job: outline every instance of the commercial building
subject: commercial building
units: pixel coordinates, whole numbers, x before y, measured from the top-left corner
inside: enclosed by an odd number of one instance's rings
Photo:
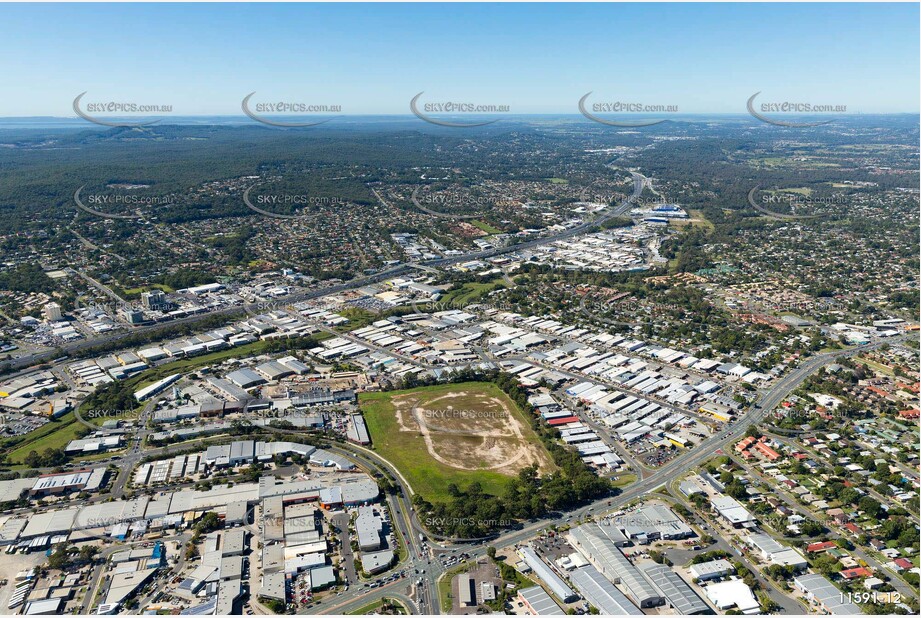
[[[666,565],[655,565],[644,569],[644,573],[649,580],[655,583],[656,587],[664,594],[669,605],[675,609],[678,614],[685,615],[707,614],[711,612],[710,608],[679,575]]]
[[[610,615],[617,616],[630,615],[641,616],[645,614],[636,606],[592,565],[588,565],[576,569],[570,572],[570,579],[588,603],[595,607],[603,615]]]
[[[809,565],[804,556],[796,549],[782,545],[766,534],[756,533],[748,536],[747,543],[755,550],[760,553],[762,559],[775,565],[788,566],[798,570],[804,569]]]
[[[755,523],[755,519],[740,503],[730,496],[720,495],[711,498],[711,504],[718,514],[734,527],[738,528],[743,527],[753,527]]]
[[[806,574],[794,578],[793,582],[795,587],[803,593],[805,597],[823,611],[833,615],[860,615],[864,613],[856,604],[845,601],[843,593],[821,574]]]
[[[80,454],[91,454],[119,448],[122,442],[122,436],[118,435],[108,435],[82,439],[76,439],[69,442],[65,448],[65,453],[69,455]]]
[[[520,600],[531,615],[565,615],[566,613],[562,609],[542,587],[538,586],[533,586],[519,590],[518,595]]]
[[[736,609],[743,614],[750,615],[761,613],[760,604],[749,587],[742,580],[734,579],[725,582],[710,584],[706,589],[706,594],[711,603],[720,610]]]
[[[569,537],[575,547],[606,577],[613,583],[620,583],[633,603],[642,608],[660,606],[665,600],[653,585],[630,561],[604,532],[598,524],[591,523],[578,526],[570,531]]]
[[[537,577],[546,583],[550,590],[555,595],[565,603],[571,602],[577,598],[576,594],[537,554],[531,547],[523,547],[518,550],[519,554]]]
[[[467,573],[463,573],[457,577],[458,588],[459,605],[467,607],[476,605],[475,580]]]
[[[62,320],[62,313],[61,306],[55,302],[49,302],[43,306],[42,311],[46,320],[50,322],[54,322]]]
[[[151,291],[142,293],[141,298],[143,306],[148,309],[154,311],[164,311],[169,310],[171,306],[164,292],[160,290],[153,290]]]
[[[722,559],[717,559],[706,562],[691,565],[689,569],[692,578],[696,581],[707,581],[721,578],[735,573],[735,568],[728,560]]]

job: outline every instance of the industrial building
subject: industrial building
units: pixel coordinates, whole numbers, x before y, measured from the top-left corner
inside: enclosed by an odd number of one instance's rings
[[[29,491],[30,496],[35,497],[50,495],[57,495],[73,491],[95,491],[100,488],[107,474],[107,470],[104,466],[90,470],[81,470],[70,473],[42,475],[38,477]]]
[[[546,584],[554,595],[565,603],[568,603],[578,598],[575,592],[542,560],[532,548],[527,546],[519,549],[519,554],[534,574]]]
[[[567,615],[563,610],[541,586],[533,586],[519,590],[518,597],[531,615]]]
[[[741,579],[732,579],[732,580],[711,584],[706,587],[706,594],[711,603],[720,610],[725,611],[733,608],[746,615],[761,614],[760,604],[749,587]]]
[[[355,520],[355,528],[359,549],[362,551],[374,551],[380,549],[383,545],[383,520],[373,506],[362,506],[358,508],[358,514]]]
[[[823,611],[833,615],[860,615],[864,613],[856,604],[845,601],[843,593],[821,574],[807,574],[793,578],[794,586],[803,593],[806,598],[816,605]]]
[[[694,591],[683,579],[668,566],[664,565],[655,565],[644,569],[645,576],[664,594],[669,605],[675,609],[678,614],[685,615],[710,614],[712,610]]]
[[[604,532],[598,524],[590,523],[573,528],[568,535],[574,545],[600,572],[612,582],[620,583],[626,591],[628,597],[639,607],[654,607],[662,604],[665,600],[648,579],[630,561]]]
[[[696,535],[692,529],[686,524],[668,507],[657,504],[647,504],[636,510],[623,516],[614,519],[614,523],[623,531],[625,536],[642,544],[657,540],[672,540],[689,538]]]
[[[689,569],[691,575],[694,580],[702,582],[721,578],[736,573],[734,566],[728,560],[722,559],[717,559],[701,563],[691,565]]]
[[[610,615],[617,616],[630,615],[641,616],[645,614],[636,606],[592,565],[588,565],[573,570],[570,574],[570,579],[588,603],[595,607],[603,615]]]

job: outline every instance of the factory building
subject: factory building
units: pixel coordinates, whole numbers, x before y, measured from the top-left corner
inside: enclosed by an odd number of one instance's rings
[[[574,591],[544,562],[531,547],[523,547],[518,550],[519,554],[534,574],[546,584],[554,595],[565,603],[570,602],[578,598]]]
[[[642,608],[653,607],[663,604],[664,600],[653,584],[629,560],[597,524],[591,523],[578,526],[570,531],[569,536],[574,546],[606,577],[613,583],[620,583],[633,603]]]

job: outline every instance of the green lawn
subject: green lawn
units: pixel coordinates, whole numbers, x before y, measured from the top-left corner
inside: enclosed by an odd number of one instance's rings
[[[431,456],[420,433],[400,431],[392,401],[393,397],[409,393],[424,393],[428,396],[433,397],[460,390],[471,392],[483,393],[501,400],[520,417],[527,432],[536,443],[538,439],[530,429],[530,419],[493,383],[471,382],[473,383],[448,384],[382,393],[360,393],[359,402],[371,436],[373,450],[393,464],[414,490],[430,501],[448,500],[447,486],[452,482],[462,488],[477,480],[486,492],[495,495],[501,495],[510,477],[497,472],[486,471],[462,470],[445,465]]]
[[[139,297],[142,293],[150,291],[154,289],[158,289],[169,294],[176,291],[172,288],[164,284],[150,284],[150,285],[133,288],[122,288],[124,295],[132,297]]]
[[[23,459],[33,450],[40,453],[49,448],[63,448],[72,440],[77,439],[77,431],[83,426],[77,422],[73,411],[61,416],[57,421],[53,421],[27,435],[25,440],[8,453],[9,460],[14,463],[21,464]]]
[[[637,475],[630,473],[625,474],[621,474],[616,481],[612,481],[612,486],[616,488],[622,488],[632,484],[637,480]]]
[[[439,304],[452,307],[461,307],[466,305],[475,303],[483,296],[501,287],[507,287],[502,279],[496,279],[496,280],[484,283],[478,283],[472,282],[464,284],[460,287],[449,291],[440,299]]]
[[[494,227],[483,221],[477,220],[473,220],[469,222],[474,226],[488,234],[498,234],[502,232],[499,229]]]

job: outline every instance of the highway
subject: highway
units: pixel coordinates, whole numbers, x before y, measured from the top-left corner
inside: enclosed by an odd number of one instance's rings
[[[391,464],[370,450],[352,445],[340,445],[329,448],[352,458],[368,471],[382,471],[397,484],[399,491],[386,497],[391,513],[391,521],[405,544],[406,554],[397,569],[406,569],[408,576],[373,589],[363,588],[359,582],[351,582],[350,589],[300,613],[345,613],[367,605],[384,596],[401,600],[415,613],[434,615],[441,612],[436,583],[445,571],[437,554],[441,552],[468,553],[472,559],[485,555],[486,545],[482,541],[453,543],[447,548],[419,540],[419,535],[423,530],[412,508],[412,489]],[[759,395],[755,405],[736,422],[715,433],[692,449],[653,471],[646,470],[639,480],[616,495],[543,520],[527,523],[520,529],[508,531],[489,541],[490,546],[502,547],[523,543],[553,522],[572,521],[618,508],[653,491],[707,460],[736,440],[751,426],[760,422],[808,377],[840,356],[849,356],[904,339],[906,334],[889,340],[817,355],[808,359]],[[505,247],[432,260],[415,264],[400,264],[370,275],[332,286],[279,298],[276,302],[281,306],[357,288],[392,277],[418,267],[433,268],[520,251],[584,233],[608,219],[625,213],[642,193],[647,181],[643,175],[633,172],[634,192],[615,208],[610,208],[597,217],[556,234]],[[63,353],[72,353],[138,333],[202,320],[212,316],[264,310],[264,302],[226,308],[212,313],[180,319],[165,325],[153,325],[62,346]],[[121,465],[126,472],[117,480],[111,496],[117,498],[122,494],[132,466],[143,456],[170,453],[170,447],[142,451],[140,445],[133,445]],[[12,366],[19,367],[61,354],[58,349],[17,359]],[[148,412],[154,403],[150,401],[144,412]],[[420,601],[419,588],[424,592]],[[421,587],[413,583],[422,580]]]
[[[667,484],[684,473],[713,457],[719,449],[724,449],[741,436],[751,426],[759,423],[793,391],[810,376],[826,365],[833,363],[839,356],[850,356],[904,339],[907,335],[903,335],[887,342],[882,341],[862,346],[819,354],[807,360],[762,393],[751,410],[737,422],[724,428],[686,453],[681,455],[625,489],[614,497],[604,498],[552,518],[525,525],[522,529],[509,531],[487,543],[498,548],[523,543],[550,524],[562,521],[577,521],[589,515],[597,515],[606,511],[615,510]],[[333,610],[339,607],[363,606],[357,599],[364,599],[368,589],[350,589],[339,597],[339,605],[331,607],[316,606],[300,613],[341,613]],[[438,559],[426,564],[427,568],[423,578],[429,591],[437,592],[437,580],[444,571]],[[486,544],[475,543],[459,543],[450,545],[455,553],[468,552],[472,559],[485,555]],[[387,461],[375,455],[375,463],[389,471],[391,476],[398,481],[403,497],[411,495],[411,490]],[[426,614],[440,614],[440,602],[433,598]],[[414,515],[410,515],[410,528],[415,529]],[[349,455],[355,457],[354,451],[349,448]]]
[[[646,182],[645,176],[632,171],[635,192],[615,208],[608,209],[595,218],[558,233],[507,246],[415,263],[399,264],[369,275],[331,286],[278,298],[272,303],[283,306],[355,289],[399,275],[418,267],[442,267],[477,259],[484,259],[528,249],[583,233],[611,218],[624,214],[641,194]],[[0,364],[0,370],[14,370],[23,368],[67,354],[74,354],[100,345],[109,344],[133,335],[201,321],[214,316],[227,316],[264,311],[264,303],[252,303],[239,306],[232,306],[204,314],[180,318],[167,323],[146,325],[97,337],[64,344],[56,348],[25,356]]]

